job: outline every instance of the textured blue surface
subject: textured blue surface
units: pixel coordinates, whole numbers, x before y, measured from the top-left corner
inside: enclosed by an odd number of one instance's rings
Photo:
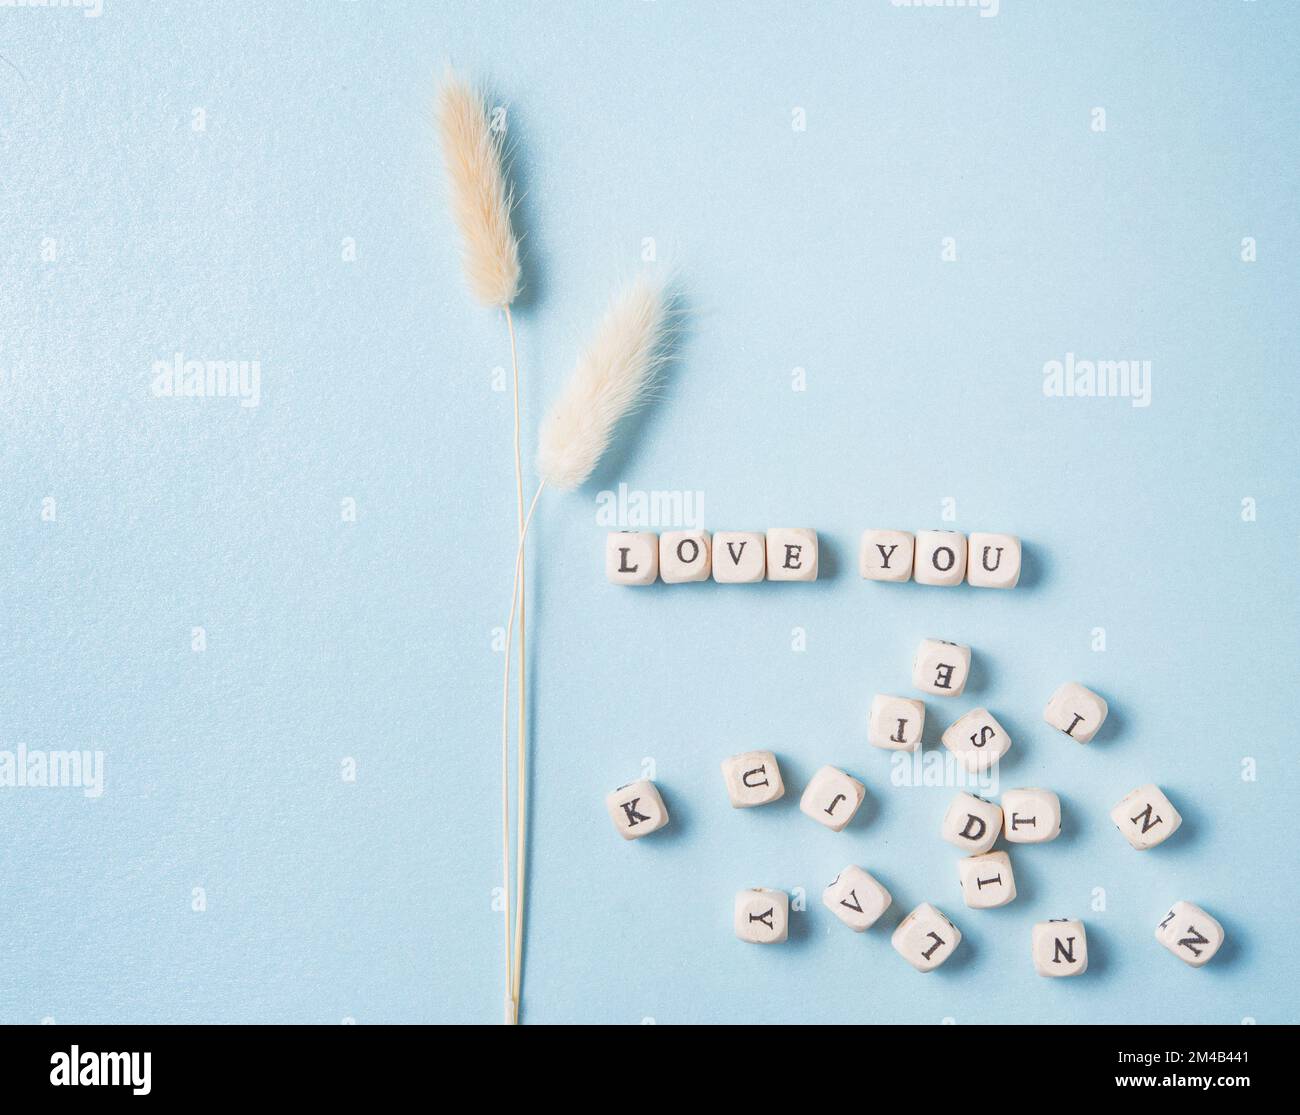
[[[0,749],[102,750],[105,790],[0,788],[0,1021],[498,1021],[501,995],[497,746],[501,625],[514,537],[509,394],[493,390],[493,369],[509,360],[502,322],[463,293],[428,109],[435,75],[450,58],[509,105],[530,289],[519,313],[530,434],[617,280],[640,268],[646,237],[680,282],[687,325],[666,390],[585,492],[545,499],[537,518],[532,600],[535,784],[527,1017],[535,1021],[1298,1021],[1295,802],[1298,166],[1300,7],[1283,2],[1033,4],[1004,0],[997,15],[868,4],[105,3],[102,14],[0,7],[2,538]],[[928,634],[971,643],[978,671],[968,698],[929,702],[928,750],[959,711],[985,703],[1014,736],[1002,784],[1054,787],[1065,801],[1067,833],[1051,845],[1012,851],[1021,897],[1001,911],[965,910],[938,822],[952,789],[891,787],[888,755],[865,744],[865,713],[873,692],[907,692],[911,650]],[[618,485],[702,493],[709,528],[816,527],[830,574],[816,584],[619,590],[604,584],[596,492]],[[865,584],[853,569],[862,528],[933,526],[1018,532],[1028,547],[1025,585],[1010,593]],[[1066,357],[1151,360],[1151,401],[1044,397],[1043,365]],[[258,360],[260,403],[155,396],[155,360]],[[967,940],[947,968],[918,976],[887,944],[897,914],[926,899],[951,915]],[[1152,853],[1129,850],[1105,814],[1124,793],[1147,780],[1160,783],[1187,817],[1182,833]],[[751,948],[731,937],[732,894],[751,884],[807,891],[788,946]],[[896,896],[887,926],[854,936],[820,907],[820,889],[849,861],[875,871]],[[668,831],[632,845],[615,838],[601,799],[649,760],[674,817]],[[1219,916],[1230,944],[1200,972],[1176,962],[1151,936],[1168,903],[1184,897]],[[869,783],[870,811],[837,835],[798,814],[797,790],[826,761]],[[731,811],[717,766],[726,754],[760,746],[780,753],[791,791],[777,807]],[[1028,960],[1031,923],[1066,914],[1086,919],[1093,963],[1081,980],[1043,981]],[[1112,723],[1081,748],[1040,722],[1047,695],[1076,678],[1111,699]]]

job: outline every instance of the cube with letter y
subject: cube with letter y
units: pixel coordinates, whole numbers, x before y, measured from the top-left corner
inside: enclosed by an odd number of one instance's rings
[[[737,893],[734,905],[734,930],[737,937],[746,942],[764,944],[785,942],[788,936],[789,896],[783,891],[764,888],[750,888]]]
[[[862,535],[859,559],[859,572],[864,579],[898,583],[912,580],[915,538],[910,532],[882,529],[867,529]]]

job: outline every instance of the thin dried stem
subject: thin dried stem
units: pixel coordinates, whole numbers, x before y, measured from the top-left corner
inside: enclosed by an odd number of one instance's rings
[[[527,569],[524,554],[524,498],[521,456],[520,378],[516,336],[511,312],[508,305],[505,312],[510,341],[513,376],[514,408],[514,459],[517,513],[517,538],[520,549],[517,596],[511,600],[513,609],[517,601],[519,628],[518,669],[516,808],[516,887],[512,981],[516,1013],[522,990],[522,962],[524,923],[524,886],[526,854],[527,788],[527,767],[526,630],[525,626]]]
[[[521,529],[517,549],[511,598],[511,607],[506,630],[505,647],[506,668],[503,687],[502,720],[503,774],[505,773],[505,758],[508,746],[509,666],[514,627],[519,599],[526,537],[540,497],[546,486],[546,481],[541,481],[530,504]],[[507,990],[507,1024],[514,1024],[518,1021],[519,999],[519,986],[514,973],[522,968],[515,968],[508,973]],[[522,860],[516,865],[519,894],[523,893],[526,876],[526,864]],[[522,952],[515,952],[516,965],[522,958]],[[512,940],[507,929],[507,949]]]

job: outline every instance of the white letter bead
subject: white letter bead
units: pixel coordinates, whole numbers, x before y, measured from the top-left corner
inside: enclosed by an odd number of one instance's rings
[[[1005,905],[1016,897],[1016,889],[1009,856],[1006,852],[997,851],[965,858],[959,861],[959,879],[965,903],[972,908],[993,908]]]
[[[1039,975],[1051,977],[1065,977],[1083,974],[1087,968],[1087,947],[1085,927],[1081,921],[1066,919],[1054,919],[1034,924],[1032,932],[1032,955],[1035,968]]]
[[[711,567],[711,546],[709,532],[701,530],[665,532],[659,539],[659,568],[661,579],[669,584],[703,581],[709,578]]]
[[[944,839],[971,854],[976,855],[989,851],[995,843],[1003,825],[1003,809],[997,804],[965,792],[960,792],[952,801],[944,817],[941,831]]]
[[[1050,790],[1031,788],[1022,788],[1005,791],[1002,797],[1006,841],[1013,843],[1041,843],[1051,841],[1059,835],[1061,824],[1061,807],[1058,795]]]
[[[714,534],[712,540],[712,574],[716,583],[752,583],[764,580],[766,572],[766,540],[763,532],[718,531]]]
[[[823,902],[839,919],[856,932],[863,932],[876,922],[892,902],[891,896],[885,887],[867,872],[858,866],[848,866],[824,889]]]
[[[866,579],[889,582],[906,582],[912,578],[915,539],[912,533],[885,529],[868,529],[862,534],[859,565],[861,576]]]
[[[1046,722],[1081,743],[1087,743],[1093,738],[1105,720],[1108,712],[1107,702],[1097,694],[1077,683],[1069,682],[1059,687],[1051,697],[1044,712]]]
[[[633,586],[649,585],[656,581],[658,574],[659,548],[657,535],[650,532],[611,532],[607,535],[606,554],[606,579],[612,583]]]
[[[969,552],[966,579],[969,584],[976,587],[1009,589],[1017,586],[1021,569],[1021,546],[1018,538],[1009,534],[986,533],[971,533],[968,543]]]
[[[648,780],[639,780],[621,787],[606,796],[607,810],[616,828],[624,839],[631,840],[646,836],[664,827],[669,819],[666,807],[654,783]]]
[[[783,942],[787,940],[789,901],[787,892],[764,888],[753,888],[737,892],[734,907],[734,927],[736,936],[743,941],[762,944]]]
[[[1165,947],[1193,967],[1203,966],[1215,955],[1223,943],[1225,935],[1222,925],[1204,910],[1190,902],[1177,901],[1156,928],[1155,937]]]
[[[766,531],[767,563],[767,579],[773,581],[816,581],[818,572],[818,540],[815,530],[800,528],[776,528]]]
[[[871,744],[879,748],[902,751],[915,751],[920,748],[925,716],[925,705],[918,700],[877,694],[873,699],[870,710],[868,738]]]
[[[1175,832],[1182,822],[1181,816],[1161,790],[1155,784],[1148,784],[1131,792],[1113,808],[1110,815],[1112,820],[1135,849],[1146,850],[1162,842]]]
[[[775,755],[770,751],[752,751],[727,758],[721,765],[731,805],[736,808],[753,807],[776,801],[784,795],[784,786]]]
[[[847,826],[863,802],[865,795],[865,788],[863,784],[837,768],[827,765],[816,772],[801,797],[800,808],[806,815],[837,832]]]
[[[969,676],[971,652],[969,647],[940,640],[926,639],[921,642],[915,656],[913,666],[913,686],[925,692],[942,696],[959,696],[963,691]]]
[[[986,708],[976,708],[963,715],[942,734],[941,740],[968,772],[987,770],[1011,748],[1011,741],[1005,730]]]
[[[920,584],[942,586],[958,585],[965,579],[967,570],[967,540],[965,535],[951,531],[926,530],[917,532],[915,538],[914,579]]]
[[[928,903],[922,903],[903,919],[892,935],[891,944],[918,971],[927,972],[937,968],[947,960],[962,940],[960,931],[940,910]]]

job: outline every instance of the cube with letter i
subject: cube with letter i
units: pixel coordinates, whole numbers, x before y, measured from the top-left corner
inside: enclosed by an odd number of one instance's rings
[[[1044,711],[1044,718],[1046,722],[1080,743],[1087,743],[1092,739],[1105,721],[1108,711],[1107,702],[1096,693],[1075,682],[1070,682],[1062,685],[1054,692]]]
[[[740,808],[752,807],[770,803],[780,799],[784,793],[784,785],[775,754],[770,751],[752,751],[730,757],[722,762],[722,770],[730,801],[733,807]]]
[[[734,934],[742,941],[763,944],[785,942],[788,935],[789,897],[784,891],[762,888],[751,888],[737,893],[734,905]]]
[[[950,804],[942,822],[941,832],[944,839],[972,855],[978,855],[989,851],[994,845],[1003,825],[1003,809],[997,804],[966,792],[959,792]]]
[[[953,953],[961,941],[961,932],[940,910],[928,903],[922,903],[904,918],[891,936],[891,945],[918,971],[929,972],[943,964]]]
[[[868,739],[873,746],[884,749],[903,751],[917,751],[921,746],[925,715],[925,705],[919,700],[877,694],[873,699],[870,709]]]
[[[1051,977],[1066,977],[1079,975],[1085,972],[1088,964],[1086,935],[1083,923],[1077,920],[1063,919],[1054,919],[1034,924],[1032,932],[1032,956],[1036,971],[1041,975]]]
[[[859,559],[859,570],[862,578],[887,582],[905,582],[912,579],[915,538],[910,532],[883,529],[868,529],[862,535]]]
[[[979,909],[993,908],[1005,905],[1016,897],[1016,887],[1009,857],[1006,852],[997,851],[969,857],[959,861],[959,879],[964,901],[968,907]]]
[[[818,574],[818,539],[815,530],[800,528],[775,528],[766,531],[766,547],[767,579],[773,581],[816,581]]]
[[[1181,816],[1157,785],[1147,784],[1129,793],[1111,811],[1111,819],[1135,849],[1145,850],[1160,844],[1175,832],[1181,824]]]
[[[642,586],[652,584],[657,580],[659,567],[659,540],[657,534],[650,532],[611,532],[607,535],[605,564],[607,580],[611,583],[632,586]]]
[[[861,782],[835,767],[827,765],[819,769],[810,781],[800,800],[800,809],[806,815],[834,831],[841,831],[853,818],[865,798],[865,787]]]
[[[1225,936],[1222,925],[1213,917],[1195,904],[1180,900],[1174,904],[1158,925],[1155,932],[1156,939],[1170,951],[1193,967],[1200,967],[1209,962],[1222,946]]]
[[[627,840],[638,839],[657,831],[667,825],[669,819],[667,809],[655,784],[648,780],[639,780],[623,786],[607,795],[606,800],[607,810],[612,821],[621,836]]]

